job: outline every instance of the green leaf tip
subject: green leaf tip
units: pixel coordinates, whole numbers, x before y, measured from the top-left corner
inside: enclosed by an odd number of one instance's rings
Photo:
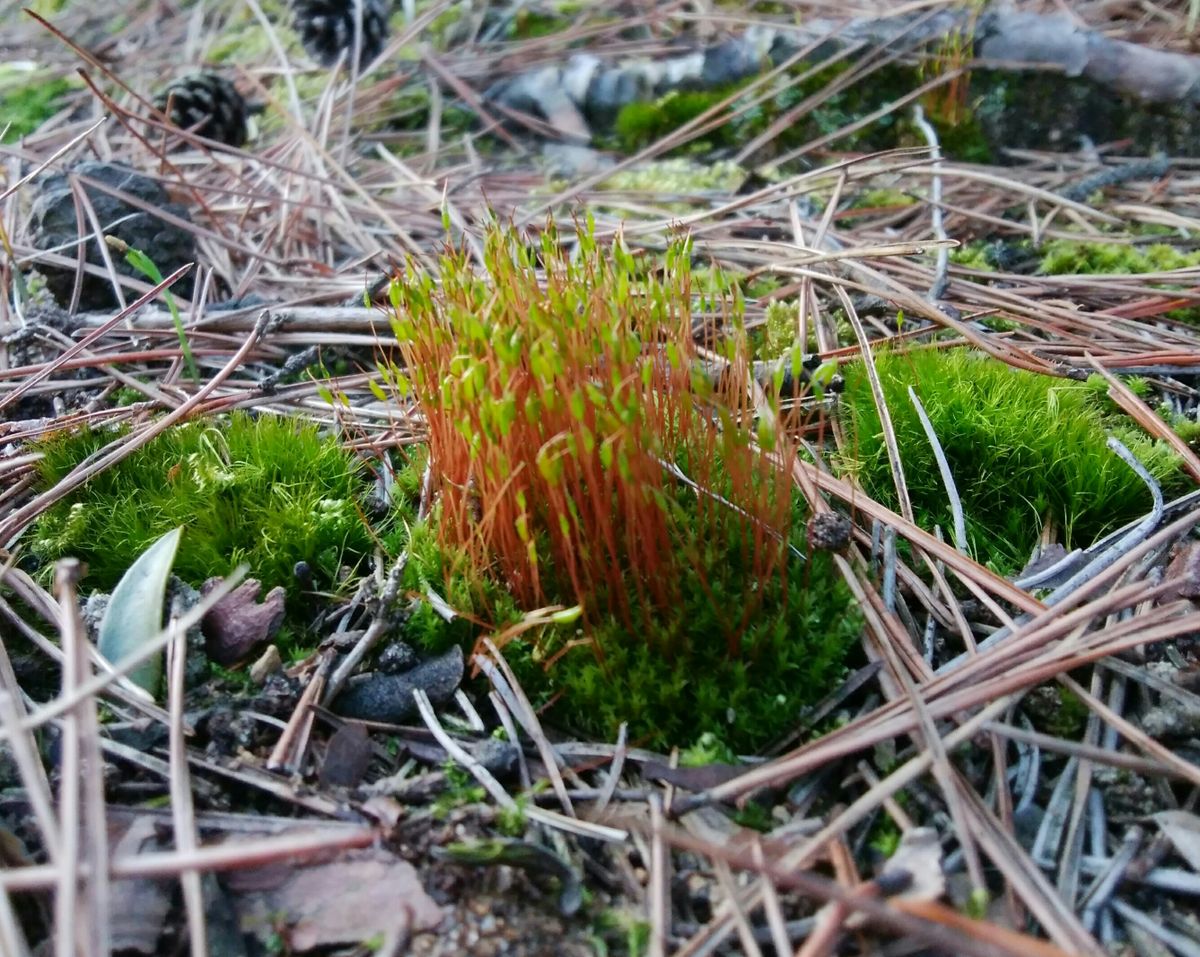
[[[168,580],[182,532],[181,525],[163,535],[145,550],[129,568],[114,589],[99,629],[98,651],[115,667],[136,654],[162,630],[163,604]],[[152,695],[158,691],[163,670],[161,649],[128,673],[129,680]]]

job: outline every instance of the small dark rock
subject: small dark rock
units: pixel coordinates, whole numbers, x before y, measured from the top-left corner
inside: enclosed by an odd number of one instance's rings
[[[825,551],[841,551],[849,546],[852,527],[849,518],[837,512],[827,511],[814,516],[809,520],[807,528],[809,545],[814,549]]]
[[[517,747],[509,742],[489,737],[479,741],[470,748],[471,755],[501,782],[508,782],[516,779],[519,766],[519,753]]]
[[[302,560],[295,563],[293,570],[293,574],[300,587],[304,589],[311,589],[313,585],[313,574],[311,566],[305,561]]]
[[[379,656],[377,664],[378,670],[384,674],[395,675],[412,669],[417,663],[417,656],[415,650],[407,642],[397,641],[388,645]]]
[[[345,717],[391,723],[402,723],[418,714],[412,693],[419,689],[425,691],[434,705],[440,705],[451,699],[462,681],[464,668],[462,648],[455,646],[442,655],[422,662],[408,672],[398,675],[373,673],[354,680],[334,702],[333,711]]]

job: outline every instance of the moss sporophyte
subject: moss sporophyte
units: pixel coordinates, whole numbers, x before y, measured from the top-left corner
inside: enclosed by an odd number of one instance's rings
[[[681,237],[651,266],[639,261],[620,240],[601,248],[587,223],[569,254],[552,225],[534,241],[500,225],[489,229],[480,273],[463,250],[450,248],[441,259],[438,281],[415,269],[391,285],[392,322],[407,368],[382,370],[392,388],[412,392],[425,416],[438,500],[416,566],[437,569],[447,594],[467,595],[475,613],[491,621],[526,688],[556,701],[554,714],[578,730],[611,735],[621,721],[655,744],[684,743],[709,730],[737,747],[759,746],[797,723],[799,708],[828,690],[858,632],[847,591],[821,558],[798,565],[790,549],[803,546],[803,509],[792,497],[788,471],[775,463],[794,454],[790,438],[774,429],[779,409],[752,388],[736,289],[724,296],[696,296],[691,285],[691,244]],[[703,314],[724,313],[726,335],[703,345],[726,369],[716,381],[704,371],[692,333],[694,306]],[[550,605],[581,606],[580,621],[537,629],[504,629],[520,612]],[[436,644],[446,640],[427,618],[415,640]]]

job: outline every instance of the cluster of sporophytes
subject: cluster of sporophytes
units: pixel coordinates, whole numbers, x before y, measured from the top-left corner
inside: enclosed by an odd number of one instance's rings
[[[1099,536],[1149,512],[1152,497],[1144,484],[1106,445],[1108,435],[1116,435],[1161,483],[1179,480],[1178,458],[1165,444],[1151,440],[1106,407],[1101,395],[1089,385],[1017,370],[990,358],[965,350],[916,349],[903,353],[881,352],[874,359],[894,429],[910,497],[918,522],[924,527],[953,528],[948,497],[931,446],[907,390],[911,386],[924,406],[948,461],[963,506],[969,545],[977,559],[1008,573],[1019,570],[1028,559],[1045,522],[1051,521],[1067,546],[1087,546]],[[856,363],[844,367],[843,405],[849,430],[848,463],[869,495],[894,505],[897,497],[879,419],[864,367]]]
[[[684,743],[709,730],[741,749],[761,745],[797,723],[800,707],[826,693],[858,631],[845,588],[822,560],[799,564],[791,551],[804,537],[788,474],[771,461],[794,453],[774,427],[776,409],[753,399],[737,301],[698,298],[701,313],[724,311],[733,335],[708,343],[712,357],[706,370],[694,341],[689,242],[674,240],[656,269],[646,269],[619,241],[601,249],[587,224],[568,254],[553,226],[529,244],[514,230],[494,226],[485,238],[481,273],[464,250],[450,249],[441,260],[438,281],[416,270],[392,283],[393,325],[409,371],[387,370],[394,387],[412,390],[428,422],[429,456],[439,489],[434,521],[445,594],[475,591],[471,607],[488,620],[528,689],[555,702],[555,717],[578,731],[610,736],[626,720],[633,736],[657,744]],[[537,629],[504,629],[515,612],[555,605],[580,608],[577,622]],[[439,637],[427,629],[414,638],[435,644]]]
[[[295,592],[295,564],[304,561],[321,587],[332,587],[343,565],[353,566],[373,547],[362,506],[370,487],[361,463],[333,437],[321,437],[316,426],[264,415],[255,417],[237,411],[226,419],[193,421],[168,430],[109,469],[98,474],[70,498],[50,508],[36,523],[31,540],[32,553],[47,562],[69,555],[88,563],[87,587],[110,590],[142,552],[172,527],[185,526],[173,570],[182,579],[196,585],[212,576],[227,574],[244,561],[266,590],[279,584]],[[85,431],[50,438],[39,445],[42,481],[48,487],[115,439],[115,432]],[[289,606],[295,610],[298,596],[289,593]]]

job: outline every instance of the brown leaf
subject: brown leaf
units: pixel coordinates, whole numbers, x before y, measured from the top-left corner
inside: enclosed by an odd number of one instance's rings
[[[273,588],[259,604],[257,600],[262,585],[256,580],[248,579],[217,603],[202,619],[201,627],[206,640],[206,651],[211,660],[222,666],[231,665],[247,657],[255,647],[271,638],[282,623],[285,610],[285,590],[281,587]],[[203,595],[207,595],[222,582],[220,578],[212,578],[205,582],[201,590]]]
[[[158,953],[158,941],[169,912],[174,891],[170,881],[145,878],[113,880],[110,888],[111,946],[113,952],[132,952],[149,955]],[[124,833],[115,840],[110,828],[111,853],[113,857],[131,858],[144,850],[161,850],[154,817],[144,816],[135,819]]]
[[[1164,577],[1173,583],[1172,587],[1164,593],[1160,600],[1166,602],[1181,597],[1192,599],[1200,598],[1200,543],[1188,542],[1176,546],[1172,549],[1171,558]]]
[[[362,725],[350,723],[343,726],[330,738],[326,749],[325,758],[319,773],[320,784],[326,787],[357,787],[368,767],[372,756],[372,748],[368,733]]]
[[[1200,873],[1200,817],[1193,813],[1182,810],[1171,810],[1156,813],[1153,818],[1174,847],[1178,855],[1186,861],[1195,872]]]
[[[255,867],[230,873],[227,878],[244,931],[251,932],[264,939],[277,929],[280,919],[290,928],[289,941],[296,952],[322,947],[355,944],[379,935],[403,931],[413,933],[434,929],[443,919],[442,910],[424,890],[413,866],[381,849],[346,853],[334,861],[305,867],[293,867],[282,872],[274,866],[265,888]]]

